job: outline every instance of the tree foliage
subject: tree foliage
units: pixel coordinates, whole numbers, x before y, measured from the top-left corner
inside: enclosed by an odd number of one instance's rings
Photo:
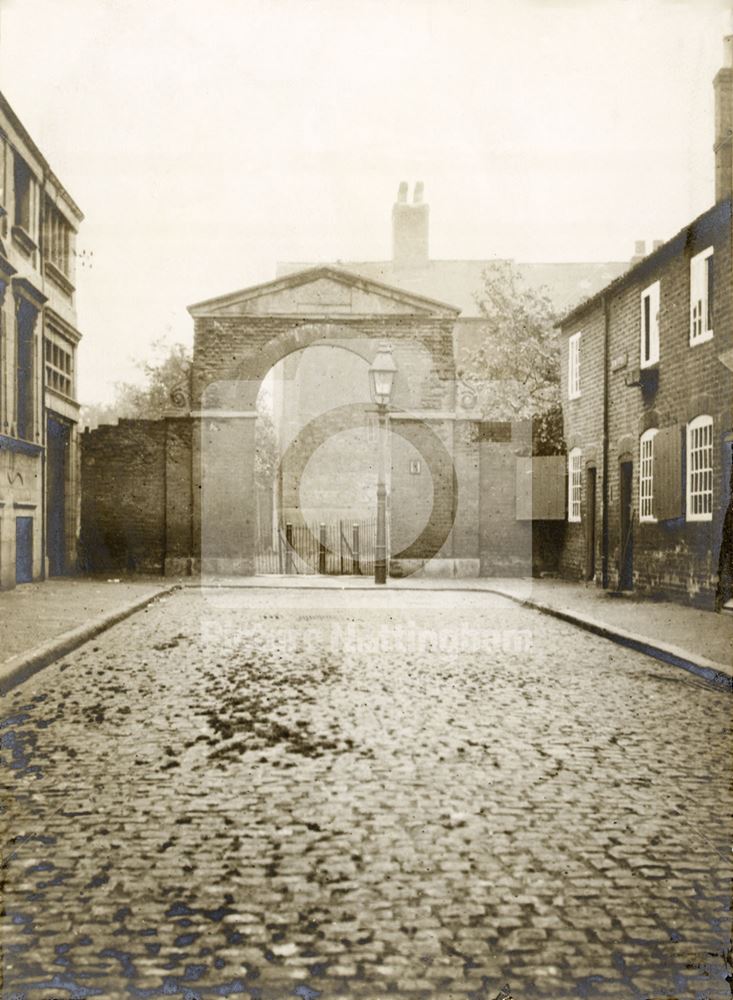
[[[529,419],[533,421],[534,449],[536,453],[550,453],[560,450],[562,443],[562,418],[560,405],[559,344],[555,323],[558,317],[545,290],[538,291],[528,286],[514,265],[507,261],[496,261],[484,271],[482,288],[476,297],[482,320],[479,341],[468,352],[460,374],[476,394],[483,418],[504,420]]]
[[[115,397],[111,404],[87,404],[81,407],[81,421],[83,426],[93,428],[102,423],[113,423],[120,419],[160,419],[172,408],[171,393],[175,387],[187,383],[192,360],[191,349],[180,343],[170,344],[164,337],[153,343],[151,359],[134,362],[143,377],[140,382],[120,382],[115,384]]]
[[[172,391],[188,384],[192,360],[191,349],[180,343],[171,344],[164,338],[153,342],[150,359],[135,362],[143,377],[140,383],[116,382],[114,402],[107,404],[88,404],[81,407],[81,422],[83,427],[95,428],[101,424],[115,423],[120,419],[161,419],[173,408]],[[270,489],[278,466],[278,449],[275,428],[265,400],[259,399],[258,404],[258,416],[256,425],[255,476],[258,486]]]

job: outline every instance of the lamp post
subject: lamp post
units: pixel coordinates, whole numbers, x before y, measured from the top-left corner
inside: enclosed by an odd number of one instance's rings
[[[377,407],[378,419],[378,466],[377,489],[377,524],[375,554],[375,584],[386,584],[387,574],[386,492],[385,475],[385,467],[387,415],[394,377],[397,369],[389,343],[381,343],[375,358],[369,370],[371,396]]]

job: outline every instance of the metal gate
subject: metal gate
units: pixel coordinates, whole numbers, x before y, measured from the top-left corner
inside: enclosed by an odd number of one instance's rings
[[[339,520],[305,523],[282,522],[278,527],[273,543],[269,544],[258,537],[256,556],[256,573],[261,574],[309,575],[316,574],[339,575],[372,575],[374,571],[374,559],[376,536],[376,517],[359,521]]]

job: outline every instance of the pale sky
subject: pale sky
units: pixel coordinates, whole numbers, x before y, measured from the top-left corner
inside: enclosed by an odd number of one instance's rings
[[[79,269],[80,397],[85,402],[110,400],[114,381],[134,378],[133,358],[143,358],[156,338],[192,341],[187,304],[273,278],[277,260],[384,259],[390,256],[390,212],[400,180],[423,180],[431,210],[432,258],[510,257],[528,261],[627,260],[637,239],[667,238],[714,202],[712,78],[722,62],[722,37],[731,24],[729,0],[244,0],[0,0],[0,88],[85,214],[78,247],[95,255],[92,269]]]

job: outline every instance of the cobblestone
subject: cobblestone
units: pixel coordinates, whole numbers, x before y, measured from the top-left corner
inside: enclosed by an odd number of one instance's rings
[[[5,1000],[97,996],[116,998],[250,996],[252,1000],[415,997],[491,1000],[506,986],[514,998],[730,998],[726,960],[730,921],[730,701],[688,675],[484,594],[456,594],[448,606],[439,593],[342,594],[251,590],[216,594],[176,593],[58,663],[6,699],[2,722],[5,887],[2,924]],[[532,646],[521,653],[422,648],[408,637],[480,625],[529,634]],[[387,621],[401,628],[401,648],[379,648],[368,638]]]

